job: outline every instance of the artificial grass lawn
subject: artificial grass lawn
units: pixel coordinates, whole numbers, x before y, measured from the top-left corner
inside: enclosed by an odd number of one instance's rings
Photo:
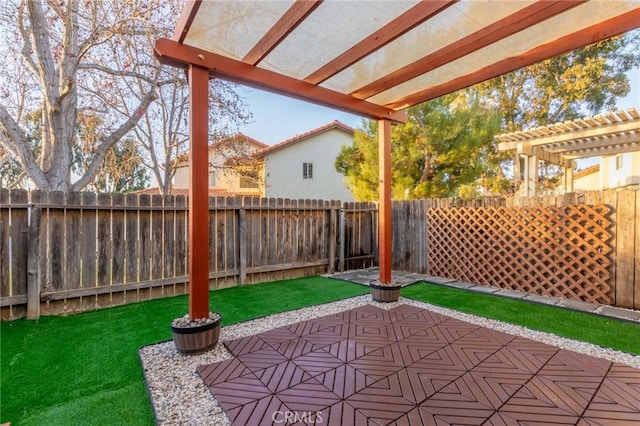
[[[0,360],[0,423],[10,422],[14,425],[116,425],[152,425],[154,421],[150,401],[147,394],[138,353],[140,347],[171,338],[170,321],[187,312],[188,296],[176,296],[64,317],[43,317],[37,321],[19,320],[0,324],[1,341]],[[319,277],[302,278],[219,290],[210,293],[210,308],[223,314],[223,324],[227,325],[271,314],[329,302],[368,293],[368,288],[342,281]]]
[[[402,296],[467,313],[473,314],[535,329],[578,340],[635,354],[640,354],[640,324],[535,303],[475,292],[428,283],[421,283],[401,289]]]
[[[65,317],[44,317],[37,321],[22,320],[0,323],[1,342],[0,359],[0,423],[9,421],[14,425],[115,425],[152,425],[154,420],[137,351],[141,346],[171,339],[169,325],[172,319],[186,312],[188,301],[186,295],[150,301]],[[402,296],[569,337],[629,352],[640,354],[640,325],[551,307],[430,284],[416,284],[402,290]],[[210,293],[211,309],[221,312],[226,325],[267,315],[368,293],[367,287],[321,277],[304,278],[214,291]]]

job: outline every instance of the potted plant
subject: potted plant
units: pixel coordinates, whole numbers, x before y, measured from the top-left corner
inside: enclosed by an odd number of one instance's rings
[[[382,283],[377,280],[370,282],[370,293],[374,301],[379,302],[383,302],[387,303],[391,302],[395,302],[399,300],[401,286],[398,282]]]
[[[215,347],[219,340],[221,329],[221,314],[214,312],[209,312],[208,317],[192,319],[189,313],[172,321],[171,328],[174,343],[178,351],[185,354],[196,354],[205,352]]]

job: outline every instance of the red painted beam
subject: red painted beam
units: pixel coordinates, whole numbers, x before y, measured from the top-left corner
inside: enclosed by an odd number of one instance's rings
[[[391,283],[392,259],[392,223],[391,200],[391,122],[388,120],[379,120],[378,131],[379,135],[379,191],[378,224],[379,252],[379,281],[382,283]]]
[[[191,319],[208,317],[209,311],[209,223],[208,190],[208,102],[209,73],[208,68],[189,66],[190,95],[190,147],[189,156],[190,170],[189,217],[189,312]]]
[[[322,105],[374,119],[388,119],[398,123],[406,122],[407,117],[404,112],[392,110],[351,96],[318,86],[262,68],[258,67],[201,49],[164,38],[156,40],[155,47],[155,56],[161,63],[185,69],[190,65],[208,68],[212,77],[216,77],[237,83]]]

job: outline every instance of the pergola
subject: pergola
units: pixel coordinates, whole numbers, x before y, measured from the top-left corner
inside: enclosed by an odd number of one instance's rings
[[[495,137],[500,151],[510,151],[515,150],[518,155],[525,158],[524,183],[524,196],[535,196],[539,161],[544,161],[564,167],[564,188],[566,192],[573,192],[573,171],[576,159],[640,151],[640,114],[636,108],[630,108],[625,111],[612,112],[601,115],[538,127],[525,131],[512,132]]]
[[[238,1],[194,0],[186,3],[171,39],[158,39],[155,46],[156,57],[163,63],[187,69],[190,82],[190,165],[189,229],[190,253],[189,268],[190,314],[193,319],[208,315],[208,199],[207,195],[208,85],[209,78],[220,78],[350,112],[379,121],[379,279],[383,284],[391,282],[391,124],[406,121],[403,109],[609,37],[640,27],[640,4],[637,0],[617,1],[602,0],[518,1],[466,1],[444,0],[420,1],[334,1],[326,0]]]

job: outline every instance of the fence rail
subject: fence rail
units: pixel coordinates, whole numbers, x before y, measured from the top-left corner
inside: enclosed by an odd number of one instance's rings
[[[555,294],[640,310],[640,191],[622,190],[542,198],[462,200],[454,199],[399,201],[392,205],[393,269],[463,279],[477,283],[529,290],[541,294]],[[188,204],[185,196],[138,195],[46,192],[0,189],[0,304],[3,320],[26,316],[28,307],[37,311],[31,315],[67,313],[186,293],[188,288]],[[373,203],[342,203],[334,201],[211,197],[209,203],[210,242],[209,267],[211,289],[341,270],[365,268],[377,265],[377,205]],[[595,247],[591,252],[568,256],[546,255],[552,250],[571,252],[575,248],[550,242],[558,236],[557,227],[571,227],[566,221],[578,221],[578,217],[600,227],[596,235],[578,237]],[[569,205],[576,206],[573,212],[600,205],[604,215],[596,219],[592,210],[539,229],[531,226],[541,219],[529,216],[518,225],[505,226],[506,219],[492,216],[497,211],[523,217],[525,211],[537,210],[550,218]],[[535,239],[545,244],[516,249],[506,258],[499,249],[490,258],[487,247],[479,254],[485,235],[500,235],[503,241],[520,241],[532,232],[540,234]],[[510,262],[516,267],[532,254],[526,251],[534,250],[551,278],[505,273]],[[503,268],[479,267],[472,273],[468,267],[469,259],[479,263],[478,257],[484,262],[502,263]],[[476,252],[460,252],[467,241],[473,241]],[[590,278],[576,284],[568,277],[587,274]],[[437,217],[448,217],[448,226],[437,225]],[[596,272],[580,271],[583,263]],[[486,220],[474,221],[468,218],[484,215]],[[442,260],[458,249],[455,259]],[[564,286],[574,290],[563,293]]]

